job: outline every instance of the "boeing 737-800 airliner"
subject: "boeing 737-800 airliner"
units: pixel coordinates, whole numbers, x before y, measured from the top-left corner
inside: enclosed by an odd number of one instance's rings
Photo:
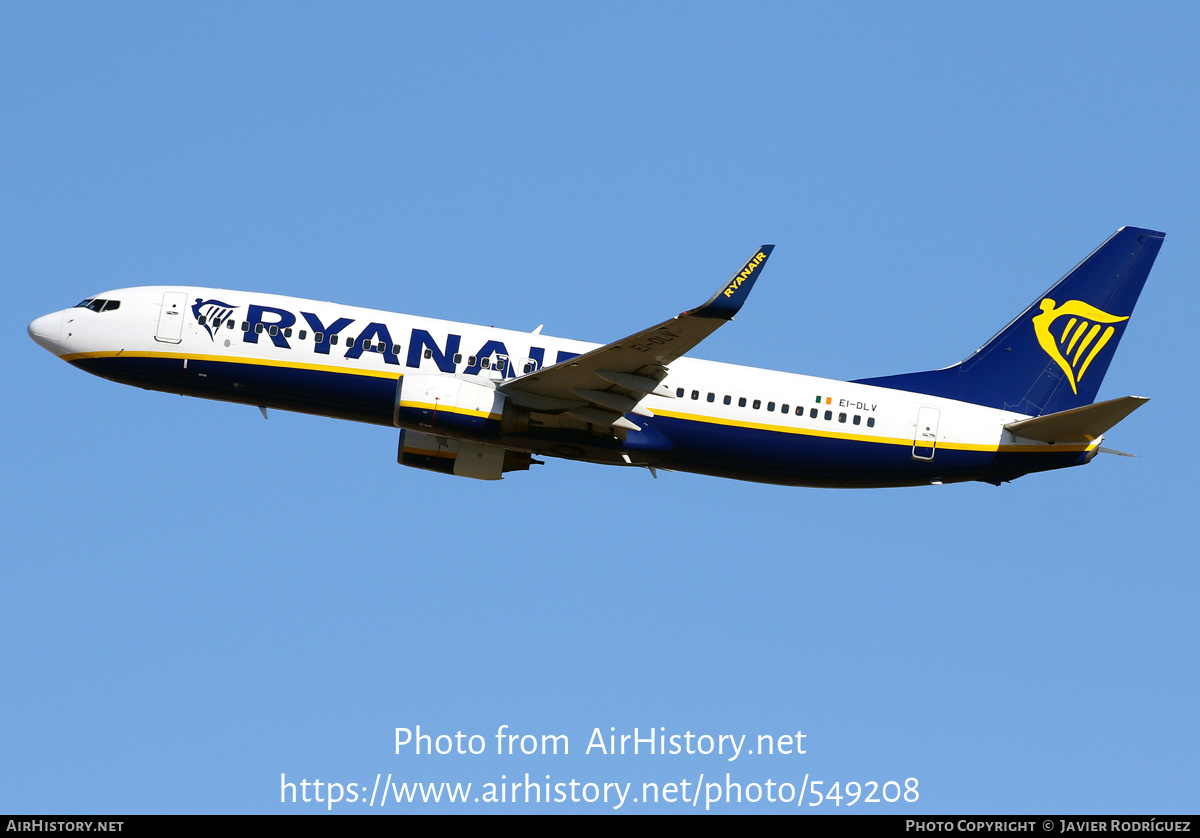
[[[472,325],[275,295],[195,287],[152,286],[109,291],[32,322],[28,333],[42,347],[87,372],[118,382],[167,392],[398,427],[400,464],[468,477],[491,480],[538,463],[535,455],[679,471],[780,484],[831,487],[885,487],[977,481],[999,484],[1028,473],[1085,464],[1097,454],[1104,433],[1147,400],[1131,396],[1095,403],[1095,397],[1163,240],[1162,233],[1127,226],[1118,231],[968,359],[944,369],[844,382],[689,358],[686,354],[740,310],[774,247],[765,244],[703,305],[608,345]]]

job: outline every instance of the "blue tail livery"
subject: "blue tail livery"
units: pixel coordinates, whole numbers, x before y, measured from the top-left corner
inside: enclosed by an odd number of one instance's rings
[[[979,350],[959,364],[940,370],[862,379],[858,383],[929,394],[1036,416],[1092,404],[1164,239],[1163,232],[1123,226]]]
[[[271,294],[182,286],[149,286],[108,291],[31,322],[28,334],[41,346],[80,369],[114,381],[177,394],[372,423],[399,430],[398,463],[428,471],[491,481],[542,464],[541,457],[699,474],[787,485],[867,488],[982,481],[998,485],[1029,473],[1086,464],[1095,457],[1107,432],[1147,400],[1137,395],[1094,401],[1164,237],[1163,233],[1128,227],[1118,231],[971,357],[946,369],[846,382],[697,359],[690,352],[742,310],[773,249],[764,244],[703,304],[604,346],[535,332],[500,329]]]

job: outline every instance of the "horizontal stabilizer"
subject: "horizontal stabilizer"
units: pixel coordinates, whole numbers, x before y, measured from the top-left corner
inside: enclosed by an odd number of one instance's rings
[[[1051,443],[1089,443],[1099,438],[1107,431],[1149,400],[1145,397],[1128,396],[1006,424],[1005,428],[1016,436]]]

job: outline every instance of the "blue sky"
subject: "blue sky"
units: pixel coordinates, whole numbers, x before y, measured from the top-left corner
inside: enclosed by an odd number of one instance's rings
[[[14,812],[319,812],[326,806],[280,804],[280,778],[370,786],[376,779],[486,783],[506,779],[662,784],[705,776],[745,783],[919,781],[919,801],[833,809],[890,813],[1195,812],[1200,774],[1195,473],[1197,257],[1197,11],[1185,4],[668,4],[8,4],[0,8],[0,207],[6,385],[0,681],[0,810]],[[611,341],[702,301],[762,242],[778,245],[745,310],[693,355],[842,379],[941,367],[969,354],[1120,225],[1166,230],[1167,240],[1100,394],[1154,399],[1110,434],[1111,446],[1141,454],[1010,483],[867,491],[793,489],[555,461],[492,485],[399,467],[391,430],[147,392],[92,378],[51,357],[24,334],[28,321],[106,289],[143,284],[207,285],[281,293],[593,340]],[[806,734],[803,756],[585,755],[591,732],[636,729],[681,734]],[[481,756],[394,754],[395,727],[483,735],[491,747]],[[496,756],[498,726],[515,733],[568,735],[568,756]],[[764,801],[712,811],[796,811]],[[599,812],[612,808],[583,802],[533,810]],[[685,811],[684,805],[628,805],[622,811]],[[439,804],[415,811],[471,812],[483,806]],[[344,802],[333,811],[405,811]]]

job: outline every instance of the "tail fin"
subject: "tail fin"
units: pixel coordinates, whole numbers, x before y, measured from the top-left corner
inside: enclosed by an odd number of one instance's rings
[[[939,370],[863,379],[859,383],[934,395],[1038,416],[1092,404],[1162,243],[1165,234],[1142,228],[1122,227],[980,349],[959,364]]]

